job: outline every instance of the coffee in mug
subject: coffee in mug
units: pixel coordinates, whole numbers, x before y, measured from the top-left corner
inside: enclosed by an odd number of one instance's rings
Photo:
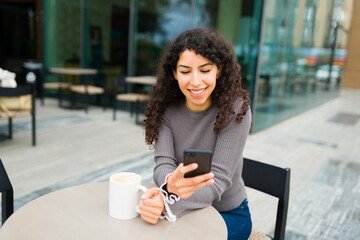
[[[122,174],[117,176],[116,176],[112,179],[117,183],[127,183],[136,182],[140,176],[139,175],[131,174]]]
[[[144,192],[148,189],[141,185],[141,176],[135,173],[127,172],[113,174],[109,179],[109,214],[113,217],[119,219],[130,219],[134,218],[138,216],[138,212],[136,210],[140,201],[140,192]]]

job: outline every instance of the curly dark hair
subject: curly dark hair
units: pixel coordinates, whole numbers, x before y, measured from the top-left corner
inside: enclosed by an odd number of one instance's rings
[[[157,141],[162,117],[166,109],[171,105],[177,105],[185,102],[185,96],[181,91],[176,80],[173,75],[173,70],[176,70],[177,64],[181,53],[186,50],[192,50],[196,53],[208,59],[221,70],[220,76],[216,81],[216,86],[211,95],[211,100],[219,109],[213,128],[214,132],[218,133],[228,125],[231,115],[235,114],[234,107],[234,102],[238,99],[243,99],[242,111],[237,116],[236,120],[239,124],[249,109],[250,100],[247,91],[241,88],[241,83],[240,66],[237,61],[232,45],[227,42],[224,37],[213,30],[201,28],[195,28],[184,32],[166,46],[161,54],[160,63],[157,73],[157,81],[150,93],[150,100],[145,115],[146,118],[144,123],[145,131],[145,142],[150,145],[154,146],[155,141]]]

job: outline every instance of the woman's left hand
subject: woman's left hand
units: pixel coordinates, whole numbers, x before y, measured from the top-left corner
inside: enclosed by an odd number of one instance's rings
[[[151,223],[152,224],[156,224],[160,216],[164,210],[164,203],[161,194],[157,188],[150,188],[145,192],[141,198],[140,205],[139,204],[141,218],[147,222]]]

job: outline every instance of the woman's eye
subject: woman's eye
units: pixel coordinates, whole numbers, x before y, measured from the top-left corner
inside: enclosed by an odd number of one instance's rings
[[[202,73],[206,73],[210,72],[210,70],[201,70]]]
[[[186,74],[190,73],[190,71],[181,71],[182,74]]]

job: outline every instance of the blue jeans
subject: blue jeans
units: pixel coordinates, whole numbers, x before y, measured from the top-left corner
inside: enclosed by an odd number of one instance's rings
[[[220,212],[221,215],[225,221],[227,227],[228,235],[228,240],[247,240],[251,233],[252,227],[251,215],[249,210],[247,198],[240,204],[240,206],[236,208],[229,211],[224,212]]]

